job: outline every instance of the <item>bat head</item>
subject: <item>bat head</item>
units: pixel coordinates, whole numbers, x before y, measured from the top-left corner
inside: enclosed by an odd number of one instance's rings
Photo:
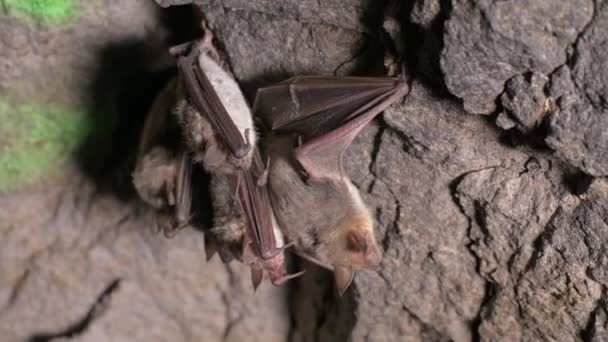
[[[335,235],[329,239],[327,252],[328,258],[332,265],[349,267],[355,270],[366,268],[374,269],[378,267],[382,258],[381,253],[375,239],[373,232],[373,222],[368,213],[350,218],[343,223],[343,228],[337,230]]]
[[[374,237],[373,230],[373,221],[366,211],[364,214],[358,215],[346,220],[341,228],[335,231],[338,233],[328,239],[325,253],[327,262],[333,266],[335,279],[340,295],[344,293],[352,281],[356,271],[366,268],[371,269],[375,269],[379,266],[382,259],[382,255]]]

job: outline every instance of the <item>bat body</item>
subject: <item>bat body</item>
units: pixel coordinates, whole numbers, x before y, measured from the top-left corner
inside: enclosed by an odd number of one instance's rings
[[[381,253],[374,236],[373,220],[358,191],[344,172],[342,164],[342,155],[360,130],[374,117],[391,104],[407,95],[409,88],[403,78],[326,77],[308,76],[295,78],[258,90],[253,110],[264,122],[271,132],[264,138],[264,147],[271,160],[268,175],[270,199],[279,224],[284,232],[286,239],[295,245],[296,252],[301,256],[333,271],[340,295],[347,289],[358,269],[377,267],[381,261]]]
[[[230,246],[241,240],[241,259],[252,267],[252,281],[256,289],[262,279],[264,270],[268,272],[273,283],[278,284],[298,275],[287,275],[284,270],[284,259],[281,246],[282,236],[273,214],[268,197],[266,185],[260,182],[264,169],[256,147],[257,138],[250,109],[237,83],[229,73],[220,66],[219,55],[211,45],[212,35],[207,30],[201,44],[193,46],[184,45],[173,48],[173,53],[177,55],[181,81],[177,90],[177,100],[174,113],[182,129],[186,144],[193,154],[194,161],[201,163],[211,176],[212,184],[211,194],[214,211],[214,223],[211,231],[213,240],[218,242],[216,248],[210,248],[208,257],[212,256],[213,249],[217,250],[225,261],[231,257],[222,244]],[[235,201],[242,211],[236,210]],[[236,194],[236,199],[231,194]]]
[[[237,188],[238,201],[246,222],[246,228],[243,240],[243,261],[251,266],[252,282],[255,290],[263,279],[263,271],[267,272],[273,284],[278,285],[283,283],[302,274],[304,272],[288,275],[285,270],[285,261],[283,252],[287,245],[285,245],[282,231],[272,209],[268,192],[266,175],[267,171],[262,162],[261,154],[256,150],[251,167],[243,173]]]
[[[141,136],[135,169],[132,174],[134,187],[142,199],[151,206],[157,209],[157,226],[168,236],[186,225],[190,219],[191,175],[191,161],[188,152],[183,145],[179,143],[179,130],[175,121],[171,119],[170,113],[171,107],[175,100],[175,80],[171,80],[159,94],[152,105],[147,116]]]
[[[208,172],[234,173],[247,169],[251,162],[257,138],[251,111],[237,83],[228,71],[222,67],[217,53],[211,43],[212,35],[207,30],[202,42],[191,47],[189,55],[178,57],[178,65],[180,69],[180,82],[177,89],[177,100],[173,111],[182,129],[186,144],[193,155],[194,161],[201,163]],[[179,55],[184,52],[185,47],[178,47],[175,53]]]
[[[212,45],[212,33],[208,30],[201,42],[188,43],[172,48],[170,52],[178,58],[179,77],[171,81],[156,99],[147,118],[141,138],[137,164],[133,175],[134,185],[143,200],[159,210],[160,226],[166,235],[171,235],[187,224],[191,217],[191,176],[192,162],[202,165],[210,174],[236,174],[248,168],[251,162],[257,139],[250,109],[237,83],[221,65],[219,55]],[[173,126],[177,126],[178,133],[174,134],[173,141],[177,147],[172,150],[162,143]],[[177,124],[171,125],[175,120]]]
[[[252,273],[252,282],[255,290],[259,285],[266,270],[272,283],[278,285],[301,274],[288,275],[285,270],[285,261],[283,252],[285,245],[282,231],[279,227],[270,205],[265,184],[258,184],[259,174],[264,171],[257,165],[240,178],[229,174],[213,174],[211,181],[211,193],[214,215],[214,222],[211,231],[212,237],[217,243],[210,247],[211,257],[213,252],[218,252],[223,261],[230,260],[235,254],[239,255],[240,259],[251,267]]]

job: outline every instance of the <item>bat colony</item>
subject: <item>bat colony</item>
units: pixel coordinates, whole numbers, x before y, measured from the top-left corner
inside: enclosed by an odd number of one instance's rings
[[[284,252],[289,247],[296,254],[334,272],[336,284],[341,296],[348,287],[356,270],[379,267],[382,256],[373,233],[373,220],[358,191],[343,170],[342,155],[357,134],[379,113],[408,94],[409,86],[403,78],[369,77],[300,76],[258,89],[251,111],[238,85],[213,47],[211,31],[206,31],[203,40],[171,48],[171,53],[177,58],[179,74],[158,96],[151,108],[142,134],[137,162],[133,175],[134,186],[143,200],[158,210],[157,223],[166,235],[172,235],[187,224],[191,218],[192,168],[200,165],[210,176],[210,192],[213,209],[213,225],[205,236],[208,259],[217,251],[225,261],[234,255],[250,266],[253,285],[257,289],[265,271],[276,286],[303,273],[286,274]],[[169,131],[176,131],[182,137],[167,143]],[[237,253],[230,252],[226,246],[238,246]],[[253,117],[262,131],[263,135],[259,137]]]

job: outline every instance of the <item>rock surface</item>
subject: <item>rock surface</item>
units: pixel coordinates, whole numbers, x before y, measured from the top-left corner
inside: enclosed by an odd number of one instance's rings
[[[546,75],[567,61],[567,49],[589,23],[594,13],[594,5],[592,0],[577,0],[566,3],[558,0],[541,1],[505,2],[486,0],[475,0],[470,2],[456,1],[449,1],[448,18],[445,23],[444,48],[441,52],[441,66],[445,76],[445,82],[451,93],[462,99],[466,110],[472,113],[487,114],[495,111],[495,100],[504,90],[505,82],[516,75],[535,70]]]
[[[220,341],[284,341],[290,330],[285,289],[263,286],[254,297],[247,268],[239,264],[224,265],[217,257],[206,263],[202,234],[193,230],[186,230],[171,241],[154,232],[154,217],[139,210],[134,204],[123,203],[110,195],[102,195],[82,177],[71,177],[74,186],[50,185],[43,189],[0,198],[1,209],[0,214],[3,247],[0,251],[0,330],[3,341],[49,341],[63,337],[89,341],[127,340],[144,341]]]
[[[586,28],[578,40],[568,66],[558,70],[552,76],[550,94],[557,99],[558,108],[550,118],[550,133],[547,139],[548,145],[555,149],[560,157],[591,175],[598,176],[608,176],[608,136],[606,128],[608,127],[608,51],[605,47],[608,36],[608,1],[596,1],[594,20]]]
[[[62,337],[93,341],[113,340],[298,341],[384,341],[605,340],[608,335],[608,240],[608,144],[608,48],[608,1],[457,1],[417,0],[404,7],[361,0],[338,1],[193,0],[194,6],[171,7],[164,11],[199,9],[226,53],[238,81],[251,96],[256,86],[298,74],[366,74],[378,71],[388,34],[381,32],[383,13],[392,13],[402,25],[391,26],[390,36],[402,37],[412,93],[368,126],[348,149],[345,168],[375,215],[378,238],[385,252],[379,272],[360,272],[344,298],[338,298],[328,273],[306,264],[307,274],[287,288],[264,287],[254,297],[249,286],[247,269],[238,263],[204,262],[203,236],[195,230],[184,230],[172,241],[152,233],[153,215],[122,191],[113,191],[87,168],[66,166],[66,175],[50,178],[24,190],[0,195],[0,334],[10,340]],[[0,17],[0,89],[23,101],[34,95],[68,106],[83,106],[100,93],[118,96],[133,72],[120,61],[126,59],[146,65],[143,71],[154,72],[171,63],[163,51],[173,33],[165,29],[180,21],[164,19],[153,1],[118,1],[84,8],[79,23],[72,26],[35,26],[11,16]],[[115,134],[129,136],[138,130],[137,107],[126,107],[134,123]],[[99,62],[104,62],[103,73],[113,75],[90,87],[91,74],[99,75]],[[104,111],[122,107],[105,95],[99,104]],[[124,181],[125,169],[113,166],[104,170]],[[156,0],[166,6],[192,2]]]
[[[135,146],[143,112],[131,101],[125,101],[124,96],[151,96],[144,91],[154,82],[149,76],[139,84],[139,73],[153,74],[172,63],[166,51],[172,34],[167,27],[168,19],[154,2],[146,0],[123,0],[108,2],[96,2],[81,7],[72,22],[60,25],[43,25],[5,15],[0,16],[0,63],[3,71],[0,75],[0,99],[24,106],[53,106],[81,113],[95,130],[101,130],[109,120],[115,137],[91,142],[103,145],[94,151],[85,145],[74,161],[52,165],[52,169],[40,171],[45,179],[35,179],[32,185],[0,195],[0,341],[26,341],[286,341],[291,325],[287,303],[287,289],[264,284],[255,295],[251,289],[248,269],[239,263],[224,264],[216,257],[207,263],[202,233],[189,228],[170,241],[154,231],[154,216],[129,194],[129,172],[116,165],[128,159],[129,145]],[[57,129],[51,116],[65,115],[59,110],[40,115],[21,118],[32,133],[44,129]],[[11,167],[4,164],[16,143],[0,138],[0,168]],[[29,141],[27,137],[15,136],[45,152],[48,141]],[[118,180],[114,187],[107,187],[105,178]],[[110,150],[113,156],[103,157],[99,151]]]

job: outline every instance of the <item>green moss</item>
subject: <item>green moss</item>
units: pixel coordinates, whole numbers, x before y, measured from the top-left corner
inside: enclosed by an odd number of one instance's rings
[[[0,98],[0,151],[0,191],[15,189],[42,179],[53,170],[65,162],[76,147],[80,145],[89,132],[90,126],[86,116],[82,113],[65,111],[47,106],[32,104],[15,105],[4,99]]]
[[[11,15],[18,15],[32,17],[46,23],[64,23],[75,16],[76,12],[73,0],[1,0]]]

